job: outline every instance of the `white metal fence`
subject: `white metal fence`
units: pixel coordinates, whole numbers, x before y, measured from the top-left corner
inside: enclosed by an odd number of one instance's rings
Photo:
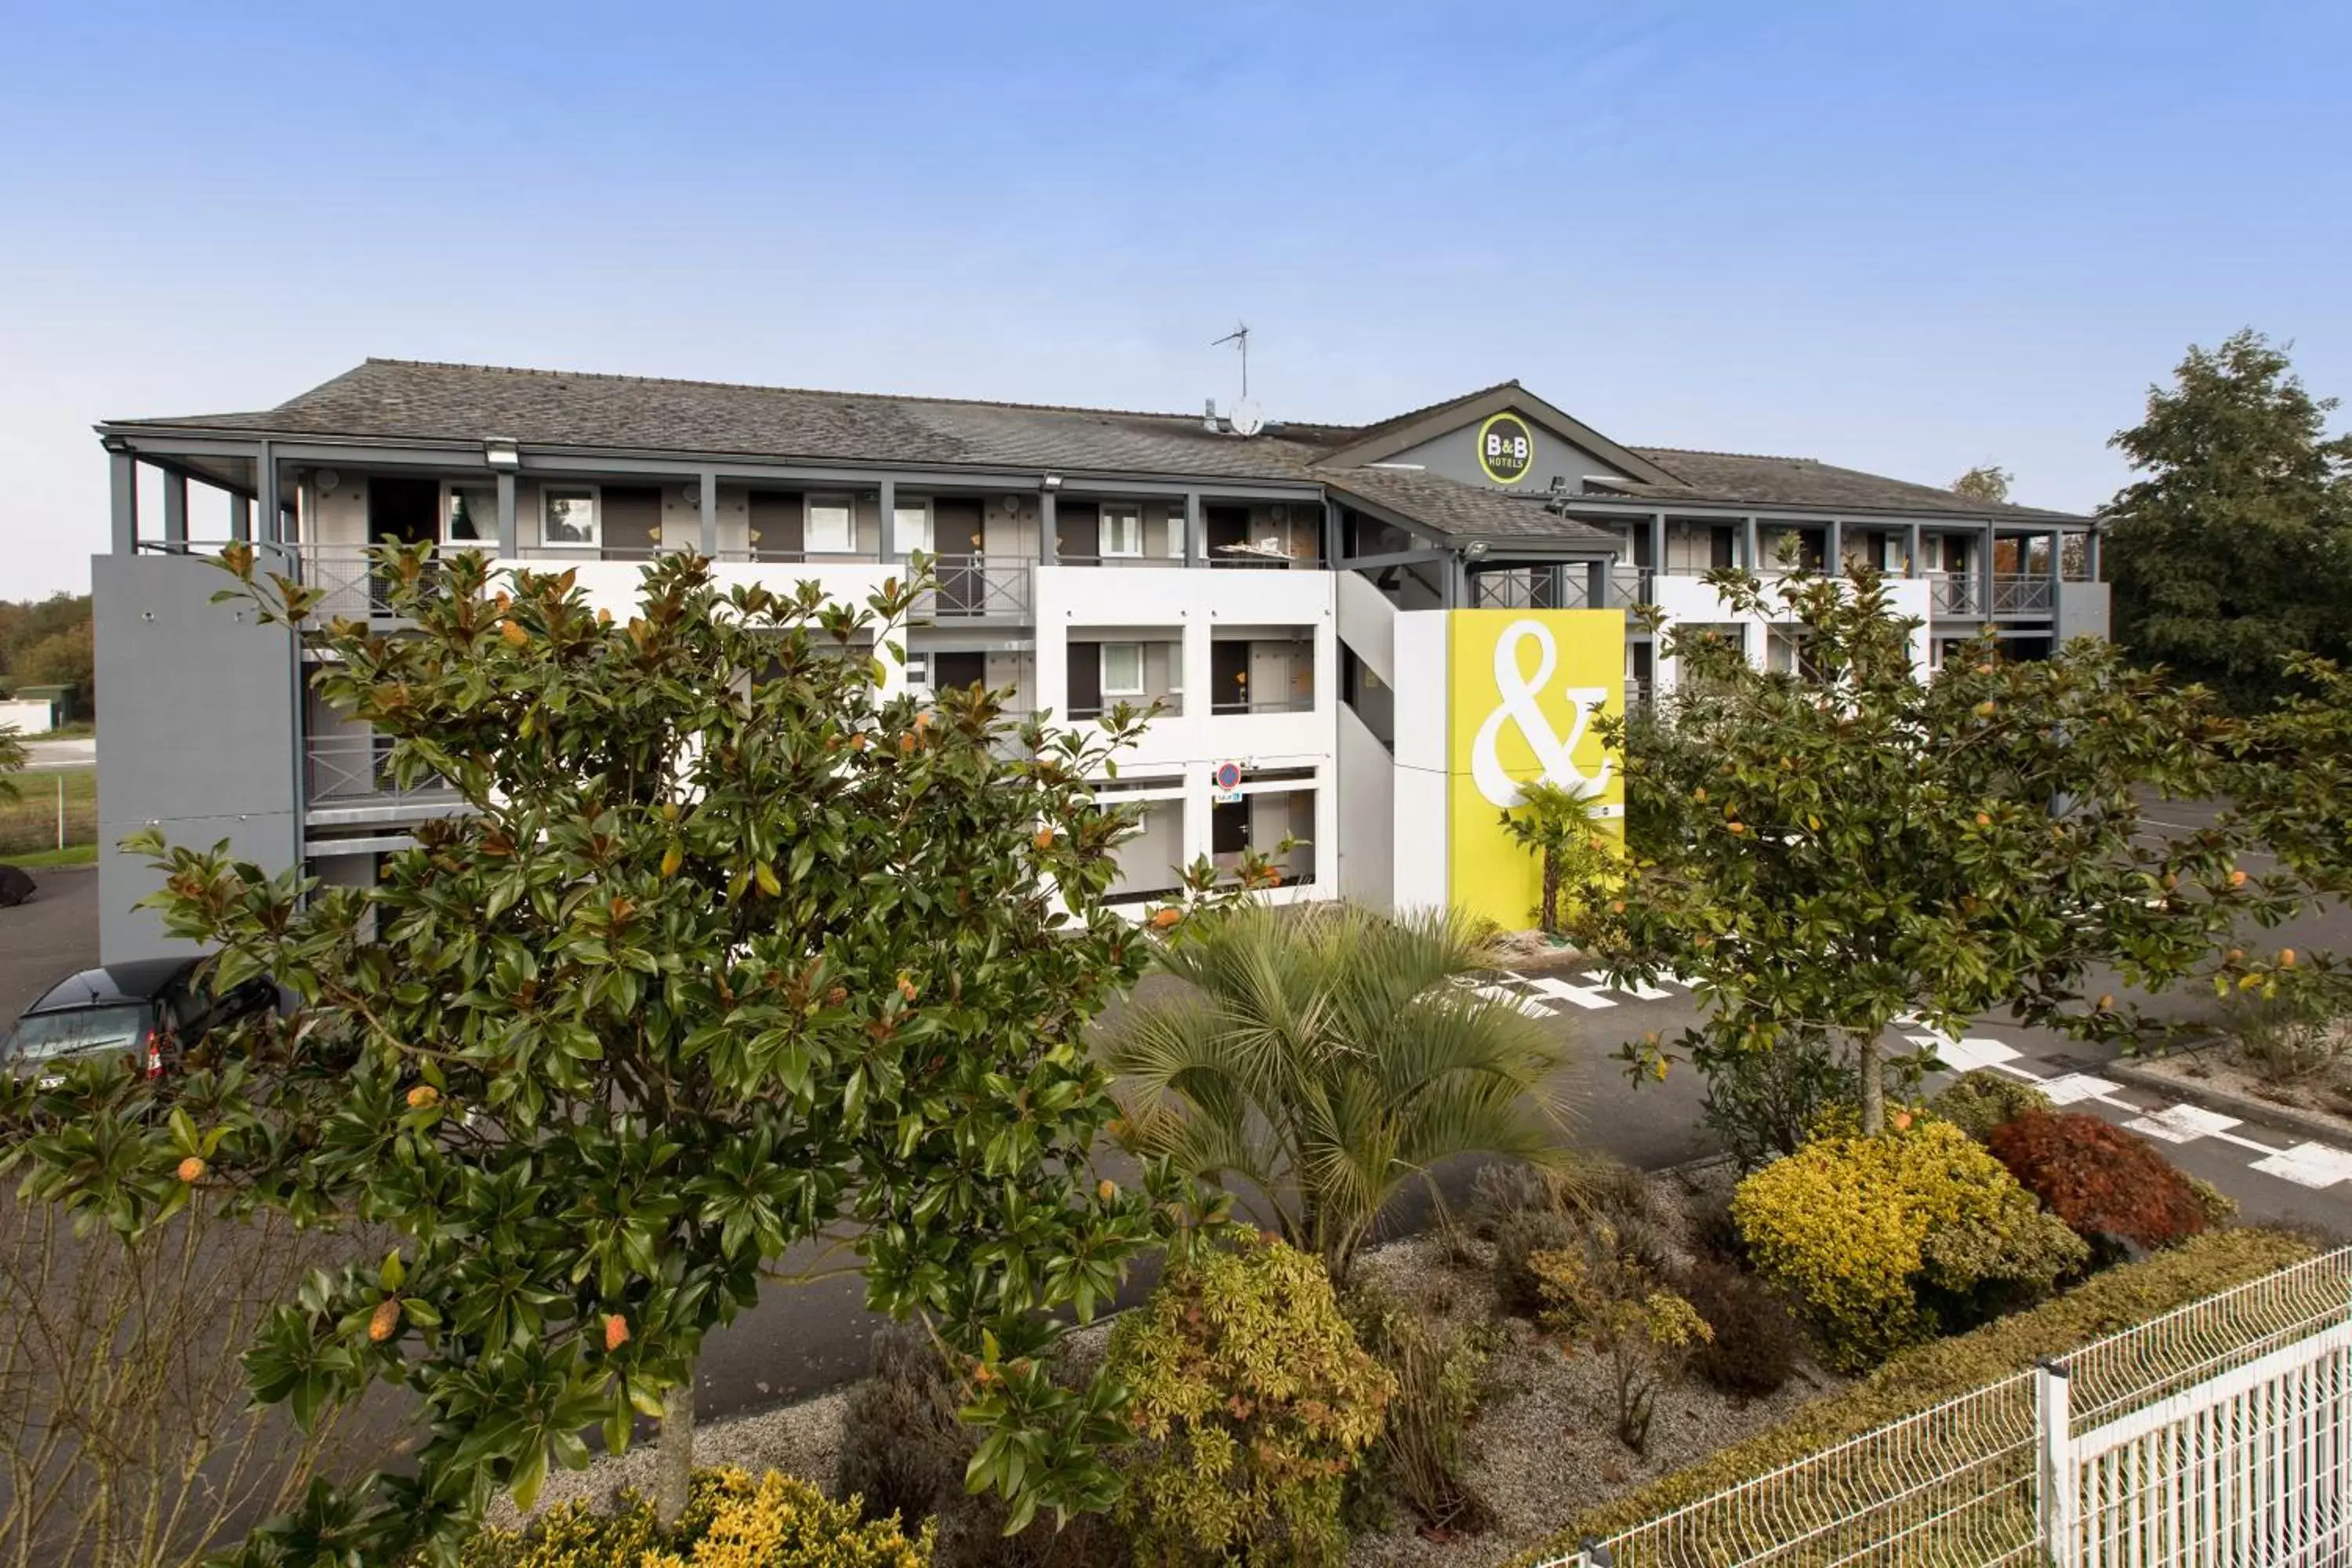
[[[2305,1261],[2083,1347],[2056,1363],[2014,1375],[1718,1492],[1546,1563],[1545,1568],[1790,1568],[1868,1563],[1961,1568],[2015,1563],[2087,1568],[2202,1563],[2315,1565],[2352,1563],[2352,1247]]]

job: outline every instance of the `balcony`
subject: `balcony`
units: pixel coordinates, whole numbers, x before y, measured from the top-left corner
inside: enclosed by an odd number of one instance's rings
[[[1931,614],[1934,618],[2001,619],[2047,617],[2053,613],[2055,592],[2052,580],[2044,574],[1996,574],[1991,579],[1989,600],[1979,578],[1972,572],[1928,572],[1921,575],[1929,583]]]
[[[1026,621],[1032,605],[1030,563],[969,554],[936,556],[930,565],[935,585],[919,597],[914,612],[917,618],[941,621],[992,619]]]
[[[1931,616],[1935,618],[1981,616],[1984,613],[1983,598],[1977,577],[1973,573],[1936,571],[1921,574],[1929,585]]]
[[[307,815],[313,823],[352,823],[415,816],[434,810],[446,810],[462,805],[459,797],[444,778],[432,773],[404,788],[394,779],[390,764],[392,738],[362,731],[310,734],[304,742]]]
[[[1532,567],[1485,572],[1475,577],[1473,598],[1474,607],[1520,610],[1603,608],[1631,609],[1649,601],[1653,574],[1649,568],[1619,565],[1610,569],[1603,582],[1603,604],[1593,605],[1588,570],[1578,563],[1553,567]]]
[[[1998,574],[1992,578],[1992,613],[1996,617],[2015,616],[2046,616],[2052,613],[2054,600],[2053,584],[2049,575]]]

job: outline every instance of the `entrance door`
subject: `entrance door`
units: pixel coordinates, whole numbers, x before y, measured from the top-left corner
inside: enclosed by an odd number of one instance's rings
[[[1205,543],[1210,562],[1232,562],[1239,558],[1224,551],[1229,547],[1248,543],[1249,512],[1245,507],[1211,505],[1205,509],[1204,521]]]
[[[367,507],[369,542],[373,544],[389,541],[403,543],[437,542],[440,536],[441,485],[434,479],[370,477]],[[367,569],[368,613],[373,616],[389,616],[392,581],[370,561]]]

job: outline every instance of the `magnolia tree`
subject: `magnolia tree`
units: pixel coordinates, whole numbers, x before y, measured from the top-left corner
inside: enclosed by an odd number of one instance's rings
[[[1765,583],[1736,570],[1710,575],[1738,611],[1795,625],[1805,674],[1760,671],[1721,637],[1687,626],[1666,635],[1685,678],[1662,746],[1634,749],[1625,765],[1648,829],[1615,894],[1584,901],[1580,934],[1626,975],[1676,973],[1705,985],[1707,1016],[1676,1040],[1643,1039],[1627,1048],[1635,1073],[1662,1076],[1678,1050],[1714,1078],[1834,1052],[1850,1064],[1864,1130],[1876,1131],[1885,1112],[1884,1037],[1898,1021],[1952,1034],[1988,1012],[2100,1037],[2133,1034],[2146,1021],[2101,986],[2160,988],[2204,963],[2240,919],[2277,921],[2295,906],[2289,889],[2238,867],[2243,832],[2231,824],[2158,836],[2141,817],[2147,793],[2203,795],[2215,781],[2221,726],[2200,692],[2128,668],[2109,646],[2080,640],[2046,660],[2005,659],[1990,634],[1951,651],[1932,677],[1915,675],[1909,642],[1917,624],[1896,616],[1879,574],[1857,568],[1840,579],[1800,571]]]
[[[229,553],[240,595],[320,652],[324,700],[391,741],[387,770],[404,787],[438,774],[465,804],[385,859],[375,886],[339,888],[143,837],[164,883],[152,900],[173,935],[217,947],[215,985],[270,974],[296,1002],[152,1082],[90,1069],[47,1089],[7,1086],[8,1154],[29,1193],[133,1237],[169,1222],[192,1195],[320,1225],[387,1230],[396,1242],[380,1263],[319,1277],[270,1317],[245,1358],[255,1394],[307,1422],[382,1380],[412,1392],[432,1432],[409,1474],[312,1496],[248,1543],[254,1560],[394,1562],[415,1549],[443,1560],[499,1488],[528,1505],[551,1464],[582,1465],[587,1428],[619,1450],[640,1415],[662,1420],[665,1507],[683,1501],[696,1360],[710,1332],[752,1304],[789,1249],[853,1251],[875,1310],[927,1320],[956,1358],[982,1437],[969,1479],[1011,1497],[1013,1520],[1107,1504],[1115,1486],[1094,1447],[1117,1430],[1115,1388],[1059,1389],[1041,1358],[1063,1310],[1083,1321],[1110,1299],[1161,1212],[1088,1168],[1114,1104],[1082,1037],[1087,1022],[1141,970],[1150,936],[1102,910],[1124,816],[1097,806],[1084,780],[1143,720],[1121,709],[1093,740],[1004,721],[999,693],[887,697],[870,646],[910,610],[916,585],[889,582],[861,609],[755,586],[719,591],[703,561],[673,555],[646,570],[634,616],[591,609],[570,574],[496,575],[477,556],[386,547],[375,565],[407,630],[312,622],[316,594]]]

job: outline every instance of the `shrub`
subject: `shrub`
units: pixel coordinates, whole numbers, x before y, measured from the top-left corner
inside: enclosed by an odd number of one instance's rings
[[[1503,1310],[1515,1316],[1534,1317],[1545,1305],[1538,1275],[1530,1261],[1537,1254],[1562,1249],[1575,1244],[1580,1229],[1567,1215],[1556,1210],[1527,1209],[1503,1217],[1495,1226],[1495,1254],[1490,1270],[1498,1304]]]
[[[732,1468],[698,1471],[676,1528],[665,1533],[656,1522],[652,1505],[634,1493],[624,1493],[612,1510],[599,1512],[578,1501],[550,1510],[520,1531],[483,1531],[460,1554],[464,1568],[925,1568],[930,1554],[930,1531],[909,1542],[895,1520],[861,1521],[855,1502],[835,1503],[804,1481],[772,1471],[755,1481],[746,1471]]]
[[[2207,1233],[2148,1259],[2103,1271],[2053,1300],[1969,1332],[1905,1352],[1846,1389],[1807,1403],[1781,1424],[1574,1519],[1554,1541],[1514,1558],[1511,1568],[1551,1561],[1585,1535],[1607,1536],[2000,1379],[2091,1342],[2308,1258],[2315,1248],[2301,1237],[2273,1230],[2246,1228]],[[2312,1309],[2338,1299],[2335,1279],[2324,1277],[2311,1281]],[[2205,1338],[2194,1335],[2180,1342],[2176,1353],[2191,1360],[2209,1353]]]
[[[2334,1067],[2352,1047],[2352,1021],[2336,1016],[2337,999],[2329,992],[2327,979],[2310,971],[2287,969],[2273,973],[2259,989],[2232,992],[2229,1008],[2230,1026],[2236,1038],[2238,1058],[2252,1072],[2269,1084],[2283,1085],[2311,1078]]]
[[[1465,1479],[1464,1429],[1480,1401],[1489,1346],[1478,1332],[1446,1327],[1415,1314],[1376,1288],[1360,1284],[1349,1292],[1343,1304],[1359,1342],[1396,1381],[1383,1428],[1362,1479],[1397,1496],[1432,1530],[1469,1534],[1486,1528],[1488,1510]]]
[[[1268,1238],[1232,1251],[1209,1251],[1168,1276],[1142,1306],[1122,1317],[1114,1330],[1105,1372],[1131,1393],[1128,1414],[1140,1442],[1127,1461],[1127,1485],[1116,1510],[1141,1560],[1163,1563],[1337,1564],[1345,1545],[1339,1515],[1349,1473],[1380,1435],[1394,1381],[1356,1342],[1319,1261]]]
[[[1995,1157],[2052,1211],[2087,1241],[2110,1247],[2122,1243],[2151,1250],[2172,1245],[2208,1227],[2206,1211],[2183,1176],[2143,1139],[2086,1113],[2033,1111],[1995,1129],[1988,1147]]]
[[[1853,1064],[1821,1034],[1790,1030],[1769,1049],[1739,1048],[1727,1051],[1695,1047],[1692,1061],[1706,1085],[1701,1104],[1702,1122],[1742,1170],[1752,1170],[1797,1150],[1811,1135],[1825,1111],[1858,1101],[1859,1078]]]
[[[1597,1224],[1574,1248],[1538,1254],[1532,1260],[1548,1306],[1543,1321],[1570,1344],[1584,1343],[1609,1363],[1615,1404],[1615,1430],[1619,1439],[1638,1455],[1646,1453],[1657,1386],[1679,1377],[1693,1349],[1707,1341],[1712,1331],[1686,1300],[1671,1291],[1622,1249],[1611,1227]]]
[[[1786,1307],[1771,1290],[1751,1277],[1720,1262],[1702,1260],[1688,1272],[1682,1293],[1711,1331],[1711,1338],[1696,1347],[1692,1358],[1693,1370],[1714,1388],[1737,1396],[1757,1397],[1774,1394],[1791,1375],[1801,1346],[1800,1331]]]
[[[2049,1097],[2036,1086],[1986,1069],[1974,1069],[1962,1074],[1930,1100],[1928,1108],[1933,1114],[1948,1121],[1979,1142],[1987,1141],[1993,1130],[2028,1110],[2050,1111],[2055,1108]]]
[[[893,1324],[874,1335],[871,1374],[850,1390],[845,1402],[835,1473],[835,1495],[860,1498],[868,1520],[894,1515],[910,1521],[934,1512],[942,1499],[961,1496],[967,1464],[977,1441],[957,1419],[959,1401],[947,1366],[936,1345],[919,1327]]]
[[[1872,1137],[1826,1137],[1744,1179],[1734,1196],[1733,1213],[1748,1252],[1762,1277],[1790,1292],[1822,1335],[1830,1363],[1849,1370],[1869,1365],[1897,1349],[1995,1310],[2047,1294],[2060,1278],[2088,1261],[2081,1238],[2041,1208],[2001,1164],[1949,1122],[1923,1118],[1911,1127]]]

